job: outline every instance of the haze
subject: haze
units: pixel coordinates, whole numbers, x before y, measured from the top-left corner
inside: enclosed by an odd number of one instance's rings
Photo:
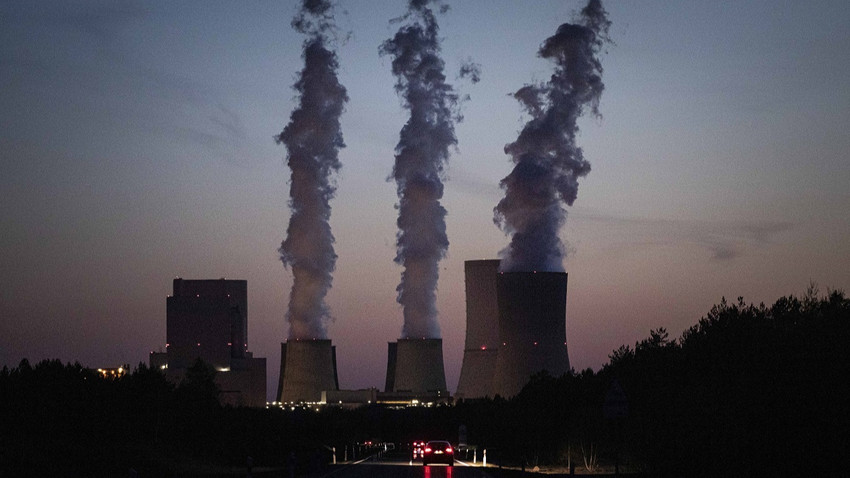
[[[95,367],[146,362],[150,351],[165,348],[165,300],[175,276],[192,279],[237,278],[249,281],[248,349],[268,359],[269,395],[277,381],[280,346],[289,331],[284,317],[292,278],[276,253],[289,221],[286,152],[274,142],[295,106],[292,82],[301,66],[301,36],[290,27],[297,3],[223,2],[181,3],[45,2],[0,2],[0,270],[0,364],[56,358]],[[848,152],[850,148],[850,6],[845,2],[644,2],[606,2],[614,44],[603,57],[605,90],[599,106],[602,119],[582,119],[578,142],[593,170],[579,181],[578,196],[560,237],[569,244],[567,332],[572,367],[599,369],[614,348],[640,340],[658,326],[677,336],[724,296],[771,303],[782,295],[803,293],[811,280],[833,289],[850,287],[850,207]],[[339,0],[337,23],[351,37],[339,39],[340,80],[350,97],[341,121],[345,141],[331,219],[338,260],[327,302],[335,319],[327,331],[336,346],[341,388],[384,387],[387,342],[400,338],[403,317],[395,295],[401,269],[394,261],[398,197],[390,176],[399,130],[407,117],[394,90],[389,58],[379,56],[377,47],[397,30],[388,21],[405,13],[403,2]],[[493,223],[493,208],[503,195],[497,184],[512,168],[504,149],[523,125],[520,106],[508,95],[527,82],[549,77],[550,65],[536,57],[537,47],[584,2],[536,1],[451,2],[451,10],[439,18],[447,73],[461,94],[470,94],[457,128],[458,148],[450,158],[444,198],[449,248],[440,270],[437,298],[448,387],[453,392],[459,375],[465,328],[463,260],[496,257],[508,240]],[[481,66],[481,81],[475,86],[452,77],[470,57]]]

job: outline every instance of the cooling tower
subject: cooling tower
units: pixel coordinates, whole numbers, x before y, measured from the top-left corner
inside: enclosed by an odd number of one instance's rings
[[[402,339],[388,344],[388,364],[387,369],[386,392],[410,392],[414,393],[441,392],[447,392],[442,351],[442,339],[436,338],[427,338],[425,339]]]
[[[455,395],[455,399],[464,399],[494,397],[494,375],[499,346],[497,288],[496,282],[500,260],[495,260],[473,260],[464,262],[466,301],[466,335],[463,360],[458,384]]]
[[[505,398],[514,397],[533,375],[545,369],[552,376],[558,377],[570,370],[566,341],[565,327],[567,274],[552,272],[507,272],[496,275],[496,291],[499,315],[498,326],[500,346],[496,363],[495,392]]]
[[[281,402],[320,402],[323,391],[339,390],[336,365],[335,347],[331,344],[331,340],[323,339],[321,340],[291,340],[281,344],[281,358],[280,377],[277,400]]]

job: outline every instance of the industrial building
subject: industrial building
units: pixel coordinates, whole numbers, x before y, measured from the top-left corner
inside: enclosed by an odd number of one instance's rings
[[[285,343],[281,343],[281,351],[280,374],[277,393],[277,401],[283,403],[296,403],[303,402],[318,403],[322,401],[323,392],[339,391],[335,348],[329,339],[313,339],[311,340],[290,340]]]
[[[276,401],[272,405],[285,407],[300,404],[323,404],[335,406],[352,407],[374,404],[389,406],[411,406],[449,403],[450,396],[446,388],[441,339],[402,339],[388,344],[388,357],[386,389],[383,393],[375,389],[355,390],[339,390],[335,348],[328,339],[292,340],[281,344],[281,371]]]
[[[427,396],[434,395],[443,397],[448,396],[446,384],[442,348],[442,339],[436,338],[413,339],[405,338],[397,341],[388,343],[388,354],[385,393],[407,394]]]
[[[566,334],[566,300],[568,275],[563,272],[499,272],[500,260],[471,260],[464,263],[467,309],[467,325],[463,361],[455,399],[470,399],[500,396],[508,399],[520,392],[532,375],[545,370],[551,375],[560,376],[570,370]],[[292,340],[281,344],[281,372],[275,404],[319,403],[352,406],[374,403],[395,406],[447,403],[451,401],[446,385],[441,338],[402,338],[388,343],[386,383],[383,392],[372,389],[355,391],[339,389],[335,348],[328,339]]]
[[[509,398],[517,394],[533,375],[543,370],[556,377],[570,371],[566,335],[566,306],[567,274],[562,272],[498,272],[498,260],[466,261],[465,270],[467,309],[467,330],[462,367],[455,399],[467,399],[500,396]]]
[[[455,395],[455,399],[491,397],[495,396],[494,377],[499,347],[498,312],[498,305],[496,293],[496,281],[500,260],[472,260],[464,262],[466,302],[466,334],[462,367]]]
[[[239,406],[265,407],[266,389],[266,358],[254,358],[248,347],[247,281],[222,279],[214,280],[186,280],[179,278],[173,280],[173,294],[167,298],[166,336],[166,351],[150,353],[150,365],[164,371],[168,379],[174,383],[179,383],[185,375],[186,371],[198,358],[216,369],[216,382],[221,392],[220,396],[223,403]]]

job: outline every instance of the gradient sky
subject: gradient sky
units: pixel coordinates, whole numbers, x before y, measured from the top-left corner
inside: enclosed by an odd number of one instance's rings
[[[268,360],[269,397],[275,393],[291,275],[276,257],[289,218],[286,150],[274,143],[295,105],[292,83],[301,66],[301,37],[288,25],[297,8],[296,2],[95,2],[7,0],[0,6],[0,365],[54,358],[95,367],[147,361],[149,351],[164,349],[166,300],[174,276],[190,279],[237,278],[249,281],[249,349]],[[593,169],[583,180],[561,236],[570,247],[567,329],[571,363],[576,369],[599,368],[613,349],[647,337],[650,329],[664,327],[676,338],[723,297],[770,303],[782,295],[803,293],[810,282],[845,290],[850,286],[850,165],[850,4],[841,0],[809,2],[607,1],[613,44],[603,59],[605,90],[600,107],[603,119],[583,118],[578,141]],[[405,114],[393,89],[390,59],[378,56],[378,45],[396,31],[388,20],[405,12],[404,2],[339,0],[340,46],[340,79],[351,97],[341,122],[346,143],[331,220],[339,259],[328,301],[335,319],[328,332],[336,347],[341,388],[384,387],[387,343],[400,337],[402,321],[395,290],[401,270],[395,263],[395,184],[386,181]],[[493,208],[503,195],[497,184],[512,168],[503,150],[523,125],[520,106],[508,95],[530,80],[546,80],[551,70],[535,51],[584,2],[581,1],[456,1],[440,20],[448,73],[461,94],[469,94],[457,132],[459,144],[449,163],[444,202],[450,247],[441,269],[438,297],[448,388],[454,392],[460,370],[465,329],[463,260],[495,257],[508,241],[492,222]],[[482,65],[482,79],[476,86],[453,78],[462,62],[470,57]]]

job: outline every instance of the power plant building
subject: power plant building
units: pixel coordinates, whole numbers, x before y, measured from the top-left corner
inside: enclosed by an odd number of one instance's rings
[[[290,340],[285,343],[281,343],[281,356],[280,375],[277,394],[277,401],[284,403],[297,403],[302,402],[317,403],[323,401],[323,392],[339,391],[335,348],[329,339],[314,339],[312,340]]]
[[[446,384],[442,348],[442,338],[431,338],[417,339],[405,338],[397,341],[388,343],[388,355],[385,394],[395,396],[401,401],[407,397],[431,401],[440,401],[447,400],[449,395]]]
[[[567,274],[560,272],[498,272],[498,259],[465,262],[467,309],[467,331],[463,362],[456,395],[456,399],[467,399],[500,396],[508,398],[517,394],[533,375],[545,369],[550,375],[559,376],[570,370],[565,327],[566,309]]]
[[[464,262],[466,301],[466,334],[463,361],[458,384],[455,394],[455,399],[491,397],[495,396],[494,381],[499,345],[498,316],[498,305],[496,291],[496,279],[500,261],[496,260],[472,260]]]
[[[266,385],[266,358],[255,358],[248,350],[247,282],[243,280],[186,280],[178,278],[173,281],[173,294],[167,298],[166,336],[166,352],[151,352],[150,365],[163,370],[170,381],[179,384],[188,370],[199,358],[216,370],[216,383],[220,388],[222,402],[237,406],[265,407]]]
[[[565,329],[567,274],[562,272],[500,272],[497,277],[497,297],[499,312],[498,324],[500,347],[496,363],[495,392],[503,397],[511,397],[519,393],[532,375],[544,370],[557,378],[570,370]]]
[[[446,385],[444,372],[441,339],[402,339],[388,344],[388,357],[386,389],[383,393],[374,388],[359,390],[340,390],[337,372],[336,350],[329,339],[291,340],[281,344],[281,371],[275,405],[284,406],[307,403],[325,404],[334,406],[353,407],[374,403],[389,406],[407,406],[415,404],[446,403],[450,398]]]

